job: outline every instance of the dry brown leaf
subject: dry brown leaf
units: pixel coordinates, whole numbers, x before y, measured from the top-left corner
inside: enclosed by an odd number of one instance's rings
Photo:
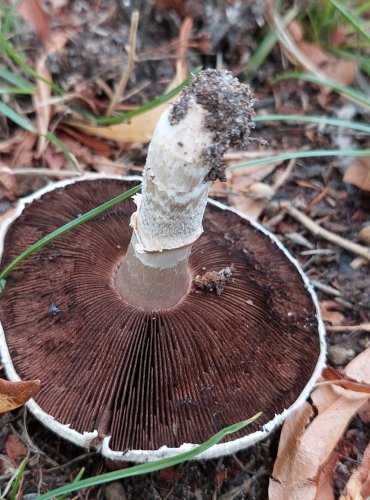
[[[370,157],[360,157],[355,160],[347,169],[344,175],[343,180],[344,182],[352,184],[365,191],[370,191]]]
[[[344,315],[342,313],[337,310],[333,310],[336,305],[338,307],[338,303],[331,301],[321,301],[320,303],[320,307],[322,318],[323,320],[332,324],[333,325],[337,325],[341,324],[342,320],[344,319]],[[333,303],[334,302],[334,306],[333,308]]]
[[[353,82],[356,76],[358,68],[356,61],[343,58],[339,58],[327,52],[321,47],[315,43],[308,42],[303,39],[303,34],[301,26],[295,20],[287,27],[291,37],[296,46],[297,50],[301,55],[302,59],[304,58],[312,63],[320,72],[328,77],[345,85],[351,85]],[[297,58],[288,51],[287,56],[293,64],[297,64]],[[331,92],[330,88],[325,91]]]
[[[18,467],[22,461],[28,454],[28,450],[24,443],[20,439],[16,434],[10,434],[7,439],[5,445],[5,450],[7,455],[13,464]]]
[[[39,0],[23,0],[18,7],[18,13],[24,20],[26,22],[33,27],[39,39],[44,42],[46,41],[49,35],[50,31],[50,27],[49,18],[47,14],[43,9],[41,5]]]
[[[273,172],[281,162],[264,165],[249,169],[247,171],[237,170],[227,174],[228,181],[228,185],[233,192],[240,192],[240,195],[230,195],[228,199],[231,206],[246,215],[255,220],[260,216],[274,192],[273,188],[270,185],[260,182]]]
[[[288,418],[283,427],[278,454],[269,488],[269,498],[275,500],[313,500],[318,499],[317,490],[319,482],[321,490],[329,486],[322,483],[324,477],[329,477],[327,464],[336,445],[353,416],[369,399],[369,393],[355,390],[349,390],[334,384],[323,384],[315,389],[311,395],[312,401],[318,412],[317,416],[307,426],[307,405]],[[347,377],[356,381],[363,387],[370,382],[370,347],[349,363],[344,372]],[[288,437],[294,434],[294,440]]]
[[[317,489],[316,493],[315,500],[325,499],[326,500],[334,500],[334,493],[333,488],[334,482],[333,475],[334,469],[341,453],[334,451],[324,465],[320,469],[317,481]]]
[[[25,404],[29,399],[33,397],[39,392],[40,386],[40,381],[38,380],[23,381],[13,382],[2,379],[0,379],[0,414],[17,408]]]
[[[340,500],[364,500],[370,496],[370,443],[366,449],[363,456],[361,465],[354,471],[346,485],[345,489],[343,493],[340,497]]]

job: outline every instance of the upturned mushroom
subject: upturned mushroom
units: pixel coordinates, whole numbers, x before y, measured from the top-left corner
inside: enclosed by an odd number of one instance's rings
[[[142,193],[133,200],[126,200],[109,211],[61,237],[13,270],[0,297],[1,353],[7,376],[12,380],[41,378],[41,391],[28,405],[33,414],[53,431],[83,447],[97,447],[106,457],[140,462],[183,452],[206,440],[219,429],[263,411],[262,417],[248,428],[199,456],[204,459],[238,451],[266,436],[307,397],[324,364],[324,332],[315,295],[304,272],[275,236],[243,215],[219,203],[206,199],[211,181],[225,178],[223,156],[227,149],[247,147],[253,122],[252,99],[248,86],[241,84],[226,71],[207,70],[200,74],[162,116],[154,132],[145,168]],[[2,267],[7,264],[28,245],[63,224],[138,183],[135,179],[92,178],[58,183],[25,200],[3,229]]]

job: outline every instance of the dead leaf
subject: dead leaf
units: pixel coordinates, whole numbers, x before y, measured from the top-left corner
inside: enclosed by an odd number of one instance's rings
[[[311,395],[312,401],[318,412],[316,417],[309,423],[310,407],[307,403],[288,418],[284,424],[280,440],[278,454],[269,488],[269,498],[276,500],[314,500],[319,498],[317,489],[319,484],[321,491],[325,486],[322,482],[324,476],[329,478],[328,463],[331,459],[331,455],[353,416],[369,400],[369,393],[355,390],[352,384],[350,390],[332,383],[327,383],[316,388]],[[363,386],[370,383],[370,347],[349,363],[344,372],[346,376]]]
[[[0,414],[17,408],[25,404],[28,400],[36,395],[40,389],[40,380],[20,381],[14,382],[0,379]]]
[[[49,17],[40,4],[39,0],[23,0],[18,7],[18,13],[29,25],[33,27],[38,37],[42,42],[46,41],[48,37],[50,32],[50,28]]]
[[[10,434],[7,439],[5,445],[5,450],[7,455],[14,465],[18,467],[22,461],[28,454],[28,450],[24,443],[20,439],[16,434]]]
[[[370,496],[370,443],[365,450],[360,467],[354,471],[346,485],[343,493],[340,497],[340,500],[364,500]]]
[[[268,184],[260,182],[273,172],[281,162],[276,163],[268,164],[249,169],[247,172],[242,169],[227,173],[228,183],[228,187],[234,192],[239,192],[240,195],[233,194],[228,197],[228,201],[232,207],[240,211],[256,221],[261,214],[274,193],[274,189]]]
[[[343,177],[344,182],[352,184],[365,191],[370,191],[370,157],[360,157],[355,160],[347,169]]]
[[[316,43],[308,42],[304,40],[302,30],[299,24],[294,20],[289,26],[289,31],[300,53],[325,75],[329,78],[346,85],[351,85],[355,79],[358,69],[356,61],[343,58],[339,58],[327,52],[320,46]],[[288,53],[288,56],[291,61],[296,64],[297,62],[293,56]]]
[[[315,500],[325,499],[326,500],[334,500],[334,496],[333,485],[334,485],[333,472],[339,457],[340,457],[340,452],[334,451],[324,465],[320,469],[317,482],[317,489],[316,493]]]
[[[344,319],[344,315],[340,312],[334,308],[338,307],[338,302],[327,300],[329,301],[321,301],[320,303],[320,307],[321,313],[323,320],[332,324],[333,325],[337,325],[341,324],[342,320]]]

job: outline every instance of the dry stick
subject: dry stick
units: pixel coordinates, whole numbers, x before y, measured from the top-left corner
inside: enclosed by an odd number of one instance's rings
[[[0,174],[15,175],[40,175],[54,177],[70,177],[75,176],[79,177],[84,173],[74,170],[52,170],[44,168],[24,168],[12,169],[6,166],[2,166],[0,169]]]
[[[362,330],[366,332],[370,332],[370,323],[361,323],[363,324],[353,325],[332,325],[334,326],[327,325],[326,328],[329,331],[339,333],[343,332],[344,333]]]
[[[350,241],[344,238],[339,236],[334,233],[323,228],[303,213],[287,202],[281,202],[279,206],[285,210],[295,219],[308,229],[311,233],[335,244],[366,259],[370,261],[370,249],[364,246]]]
[[[110,116],[114,108],[121,99],[123,95],[135,63],[136,57],[136,43],[137,33],[139,18],[139,11],[133,11],[131,18],[131,23],[129,39],[128,61],[125,70],[122,75],[119,83],[116,89],[110,104],[106,113],[106,116]]]

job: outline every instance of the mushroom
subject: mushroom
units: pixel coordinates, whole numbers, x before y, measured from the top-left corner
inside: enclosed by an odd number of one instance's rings
[[[127,200],[54,241],[13,270],[0,297],[1,353],[7,376],[12,380],[41,378],[41,392],[27,406],[51,430],[81,446],[99,448],[105,457],[140,462],[188,451],[223,427],[263,412],[258,422],[198,456],[204,459],[232,453],[265,437],[307,397],[323,367],[325,355],[324,332],[315,294],[300,266],[275,236],[237,211],[206,198],[211,180],[225,178],[222,156],[229,147],[246,147],[253,124],[252,98],[249,89],[224,71],[207,70],[200,74],[162,116],[154,132],[147,159],[142,193],[133,200]],[[89,177],[82,180],[56,183],[24,201],[2,230],[2,266],[7,264],[28,245],[63,224],[137,184],[137,179]]]

